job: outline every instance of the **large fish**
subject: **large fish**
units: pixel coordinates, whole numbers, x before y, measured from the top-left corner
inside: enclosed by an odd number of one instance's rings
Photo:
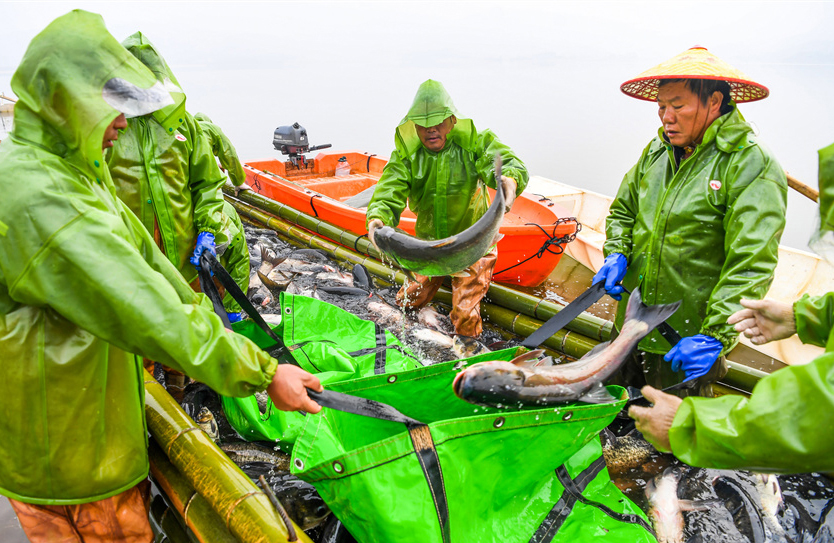
[[[668,467],[664,472],[652,479],[646,484],[645,491],[649,506],[649,514],[656,533],[658,543],[684,543],[684,524],[683,511],[692,511],[703,510],[716,506],[716,501],[712,500],[697,501],[681,499],[679,495],[679,486],[684,474],[684,469],[680,467]]]
[[[497,188],[494,199],[485,214],[478,219],[473,225],[458,234],[439,240],[421,240],[385,225],[374,232],[374,241],[379,248],[402,268],[427,276],[437,276],[465,274],[464,270],[485,255],[494,244],[502,237],[499,230],[503,220],[505,203],[500,172],[500,157],[496,157],[496,180]]]
[[[545,405],[578,401],[590,403],[601,403],[615,401],[602,384],[617,372],[631,351],[644,336],[676,311],[681,302],[666,305],[646,306],[641,301],[639,289],[635,289],[629,299],[623,328],[619,336],[611,342],[601,344],[576,362],[551,366],[537,366],[529,364],[525,356],[515,362],[490,361],[474,364],[457,375],[453,384],[455,395],[468,402],[487,406],[528,405]]]

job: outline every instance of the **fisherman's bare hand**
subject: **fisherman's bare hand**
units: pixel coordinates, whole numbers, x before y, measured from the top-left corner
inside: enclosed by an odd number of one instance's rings
[[[785,339],[796,333],[796,323],[792,304],[782,302],[771,299],[755,300],[741,299],[740,304],[746,308],[731,315],[727,320],[728,324],[735,324],[734,329],[749,338],[754,345],[761,345],[771,341]]]
[[[310,398],[307,394],[305,386],[320,392],[323,388],[318,378],[304,370],[296,366],[288,364],[279,364],[271,383],[267,388],[267,393],[277,408],[284,411],[304,411],[310,413],[316,413],[321,410],[321,406]]]
[[[374,238],[375,232],[378,228],[385,226],[381,219],[372,219],[368,224],[368,235],[369,239],[376,249],[379,251],[379,247],[378,247]]]
[[[650,386],[646,386],[641,389],[642,396],[654,405],[649,407],[631,406],[627,414],[636,421],[636,429],[642,433],[645,439],[661,452],[671,452],[669,437],[669,431],[678,409],[683,400],[679,397],[665,393]]]
[[[505,200],[505,213],[509,212],[516,198],[517,183],[514,179],[506,176],[502,176],[502,184]]]
[[[244,183],[239,186],[234,187],[235,196],[238,196],[241,192],[249,190],[251,191],[252,190],[250,186],[248,184]]]

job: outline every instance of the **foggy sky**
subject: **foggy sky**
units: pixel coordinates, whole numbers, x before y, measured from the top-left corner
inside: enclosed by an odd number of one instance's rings
[[[621,83],[695,45],[703,46],[772,91],[770,98],[739,107],[743,115],[758,127],[760,138],[776,155],[784,168],[805,183],[817,187],[817,150],[834,140],[834,3],[828,2],[130,2],[0,2],[0,92],[11,95],[10,79],[30,40],[55,18],[77,7],[102,14],[109,31],[120,41],[139,29],[160,49],[188,95],[187,110],[206,113],[232,138],[243,161],[281,156],[271,148],[272,132],[278,126],[299,122],[307,128],[312,144],[331,143],[336,150],[355,149],[388,156],[393,146],[393,129],[408,110],[418,85],[428,77],[443,82],[463,117],[472,118],[479,129],[491,128],[524,159],[531,173],[611,195],[659,127],[656,105],[627,97],[618,90]],[[814,225],[817,206],[794,192],[789,197],[788,226],[782,243],[804,249]]]

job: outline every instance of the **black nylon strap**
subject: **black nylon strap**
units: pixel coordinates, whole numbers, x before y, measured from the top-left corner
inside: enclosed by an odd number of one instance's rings
[[[441,469],[437,452],[428,426],[423,425],[409,428],[409,432],[416,454],[421,466],[435,506],[443,543],[450,543],[448,503]]]
[[[570,476],[563,465],[556,469],[557,477],[568,493],[574,495],[575,499],[587,506],[595,507],[613,519],[623,522],[639,525],[656,537],[655,533],[649,524],[639,515],[620,513],[614,511],[607,506],[601,503],[589,500],[582,495],[582,492],[587,485],[587,483],[581,488]],[[603,460],[604,464],[604,460],[601,456],[598,460]]]
[[[375,340],[377,351],[375,357],[374,374],[381,374],[385,373],[386,353],[387,355],[385,330],[378,324],[374,323],[375,331]]]
[[[248,315],[265,333],[279,344],[283,345],[282,341],[263,319],[234,280],[216,258],[209,251],[204,251],[200,257],[201,267],[199,272],[200,276],[201,290],[203,287],[203,270],[209,270],[213,271],[219,282]],[[227,328],[231,328],[221,301],[219,309],[216,302],[212,299],[216,311],[226,323]],[[219,301],[219,295],[213,283],[209,277],[209,282]],[[208,271],[205,271],[205,275],[208,275]]]
[[[378,419],[402,423],[411,428],[425,425],[419,421],[403,414],[388,404],[325,389],[321,392],[317,392],[307,387],[308,396],[322,406],[346,412]]]
[[[215,312],[220,318],[226,329],[231,329],[231,324],[229,320],[217,288],[211,276],[208,266],[202,265],[198,270],[199,282],[201,290],[211,301]],[[211,254],[206,252],[204,254]]]
[[[419,362],[421,360],[407,352],[400,346],[395,344],[396,345],[387,345],[379,347],[368,348],[346,353],[350,356],[358,357],[374,353],[378,353],[382,351],[394,350],[407,357]]]
[[[565,327],[571,321],[601,298],[605,293],[604,282],[600,281],[590,287],[577,297],[560,311],[543,324],[520,344],[524,347],[530,349],[536,348],[558,331]]]
[[[616,520],[639,525],[656,537],[651,527],[643,518],[637,515],[618,513],[603,504],[586,499],[582,494],[587,487],[605,467],[604,457],[599,457],[576,477],[576,479],[572,479],[564,466],[559,466],[556,470],[556,474],[565,491],[546,517],[532,537],[529,543],[550,543],[572,511],[577,502],[599,509],[607,515]]]
[[[549,543],[554,538],[565,521],[570,514],[577,500],[574,494],[567,491],[567,486],[566,490],[542,522],[537,530],[530,539],[530,543]],[[591,481],[604,469],[605,465],[604,458],[600,457],[579,474],[575,480],[576,486],[580,491],[584,490]],[[559,469],[565,469],[561,465]]]

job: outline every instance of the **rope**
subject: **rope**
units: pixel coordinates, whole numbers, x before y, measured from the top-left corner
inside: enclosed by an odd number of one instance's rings
[[[361,252],[358,247],[358,243],[362,238],[366,238],[370,243],[370,239],[368,235],[369,234],[363,234],[356,237],[354,243],[354,248],[355,252]]]
[[[310,203],[313,210],[316,218],[318,218],[319,217],[316,209],[314,203],[314,199],[317,198],[322,198],[322,194],[313,194],[310,198]]]
[[[581,230],[582,226],[575,217],[559,218],[553,225],[552,234],[548,233],[542,226],[534,223],[526,223],[526,225],[530,225],[538,227],[548,238],[537,252],[525,259],[503,270],[494,273],[493,275],[499,275],[525,263],[534,258],[541,258],[547,252],[558,255],[564,253],[564,245],[573,241]],[[556,229],[561,225],[571,221],[575,222],[576,228],[572,234],[566,235],[556,238]],[[555,249],[551,246],[556,245]]]

